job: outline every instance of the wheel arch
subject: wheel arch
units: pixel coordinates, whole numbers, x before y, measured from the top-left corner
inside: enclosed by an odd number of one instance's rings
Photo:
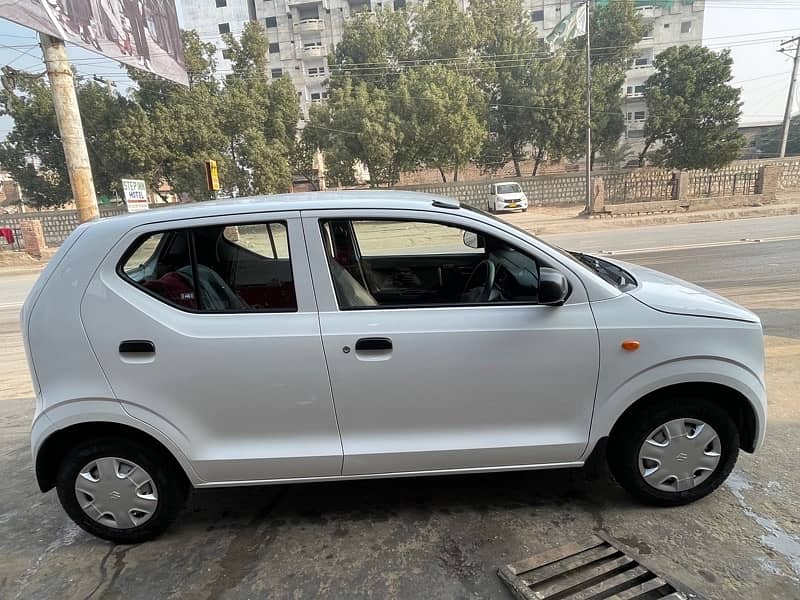
[[[681,396],[685,397],[700,396],[713,402],[723,410],[731,415],[739,433],[741,449],[750,453],[754,452],[758,441],[758,416],[754,407],[744,394],[737,390],[724,384],[709,382],[683,382],[662,387],[646,394],[635,401],[617,418],[609,433],[609,438],[613,439],[618,431],[625,426],[625,423],[654,402],[662,401],[671,397]]]
[[[146,432],[129,425],[114,422],[102,421],[92,421],[73,424],[55,431],[46,438],[37,451],[35,461],[35,471],[37,482],[41,491],[46,492],[55,486],[57,471],[62,459],[70,449],[80,442],[100,438],[114,438],[132,441],[154,448],[171,464],[176,473],[180,473],[183,477],[183,482],[188,489],[191,485],[191,479],[181,463],[169,449],[160,440]]]

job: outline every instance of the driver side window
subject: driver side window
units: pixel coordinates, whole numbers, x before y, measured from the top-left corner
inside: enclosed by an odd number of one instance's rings
[[[536,260],[497,238],[455,226],[419,220],[337,219],[322,221],[321,230],[338,303],[341,309],[418,307],[526,303],[537,304],[539,268]]]

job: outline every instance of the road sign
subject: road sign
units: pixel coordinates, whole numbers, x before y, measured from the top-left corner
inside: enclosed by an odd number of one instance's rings
[[[214,160],[205,160],[205,166],[207,186],[210,191],[219,191],[220,187],[218,173],[217,162]]]
[[[148,203],[146,185],[143,180],[122,179],[123,192],[125,201],[129,212],[135,212],[149,209]]]

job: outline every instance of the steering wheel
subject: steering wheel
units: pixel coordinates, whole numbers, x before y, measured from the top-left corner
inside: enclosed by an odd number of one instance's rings
[[[496,269],[495,265],[490,259],[484,259],[476,265],[466,282],[462,296],[479,285],[483,281],[480,296],[474,301],[482,303],[489,302],[495,281]]]

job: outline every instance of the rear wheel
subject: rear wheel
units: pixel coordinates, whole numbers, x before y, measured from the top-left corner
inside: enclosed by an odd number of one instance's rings
[[[638,499],[646,503],[664,506],[675,506],[690,503],[712,493],[727,477],[738,459],[739,443],[739,432],[731,416],[717,405],[705,399],[682,398],[661,400],[657,405],[648,404],[645,410],[637,411],[615,427],[608,448],[609,467],[621,486]]]
[[[67,453],[59,468],[56,485],[60,502],[67,513],[81,528],[101,538],[123,544],[139,543],[159,536],[174,520],[186,497],[187,487],[185,478],[161,452],[134,441],[107,438],[88,441],[77,446]]]

